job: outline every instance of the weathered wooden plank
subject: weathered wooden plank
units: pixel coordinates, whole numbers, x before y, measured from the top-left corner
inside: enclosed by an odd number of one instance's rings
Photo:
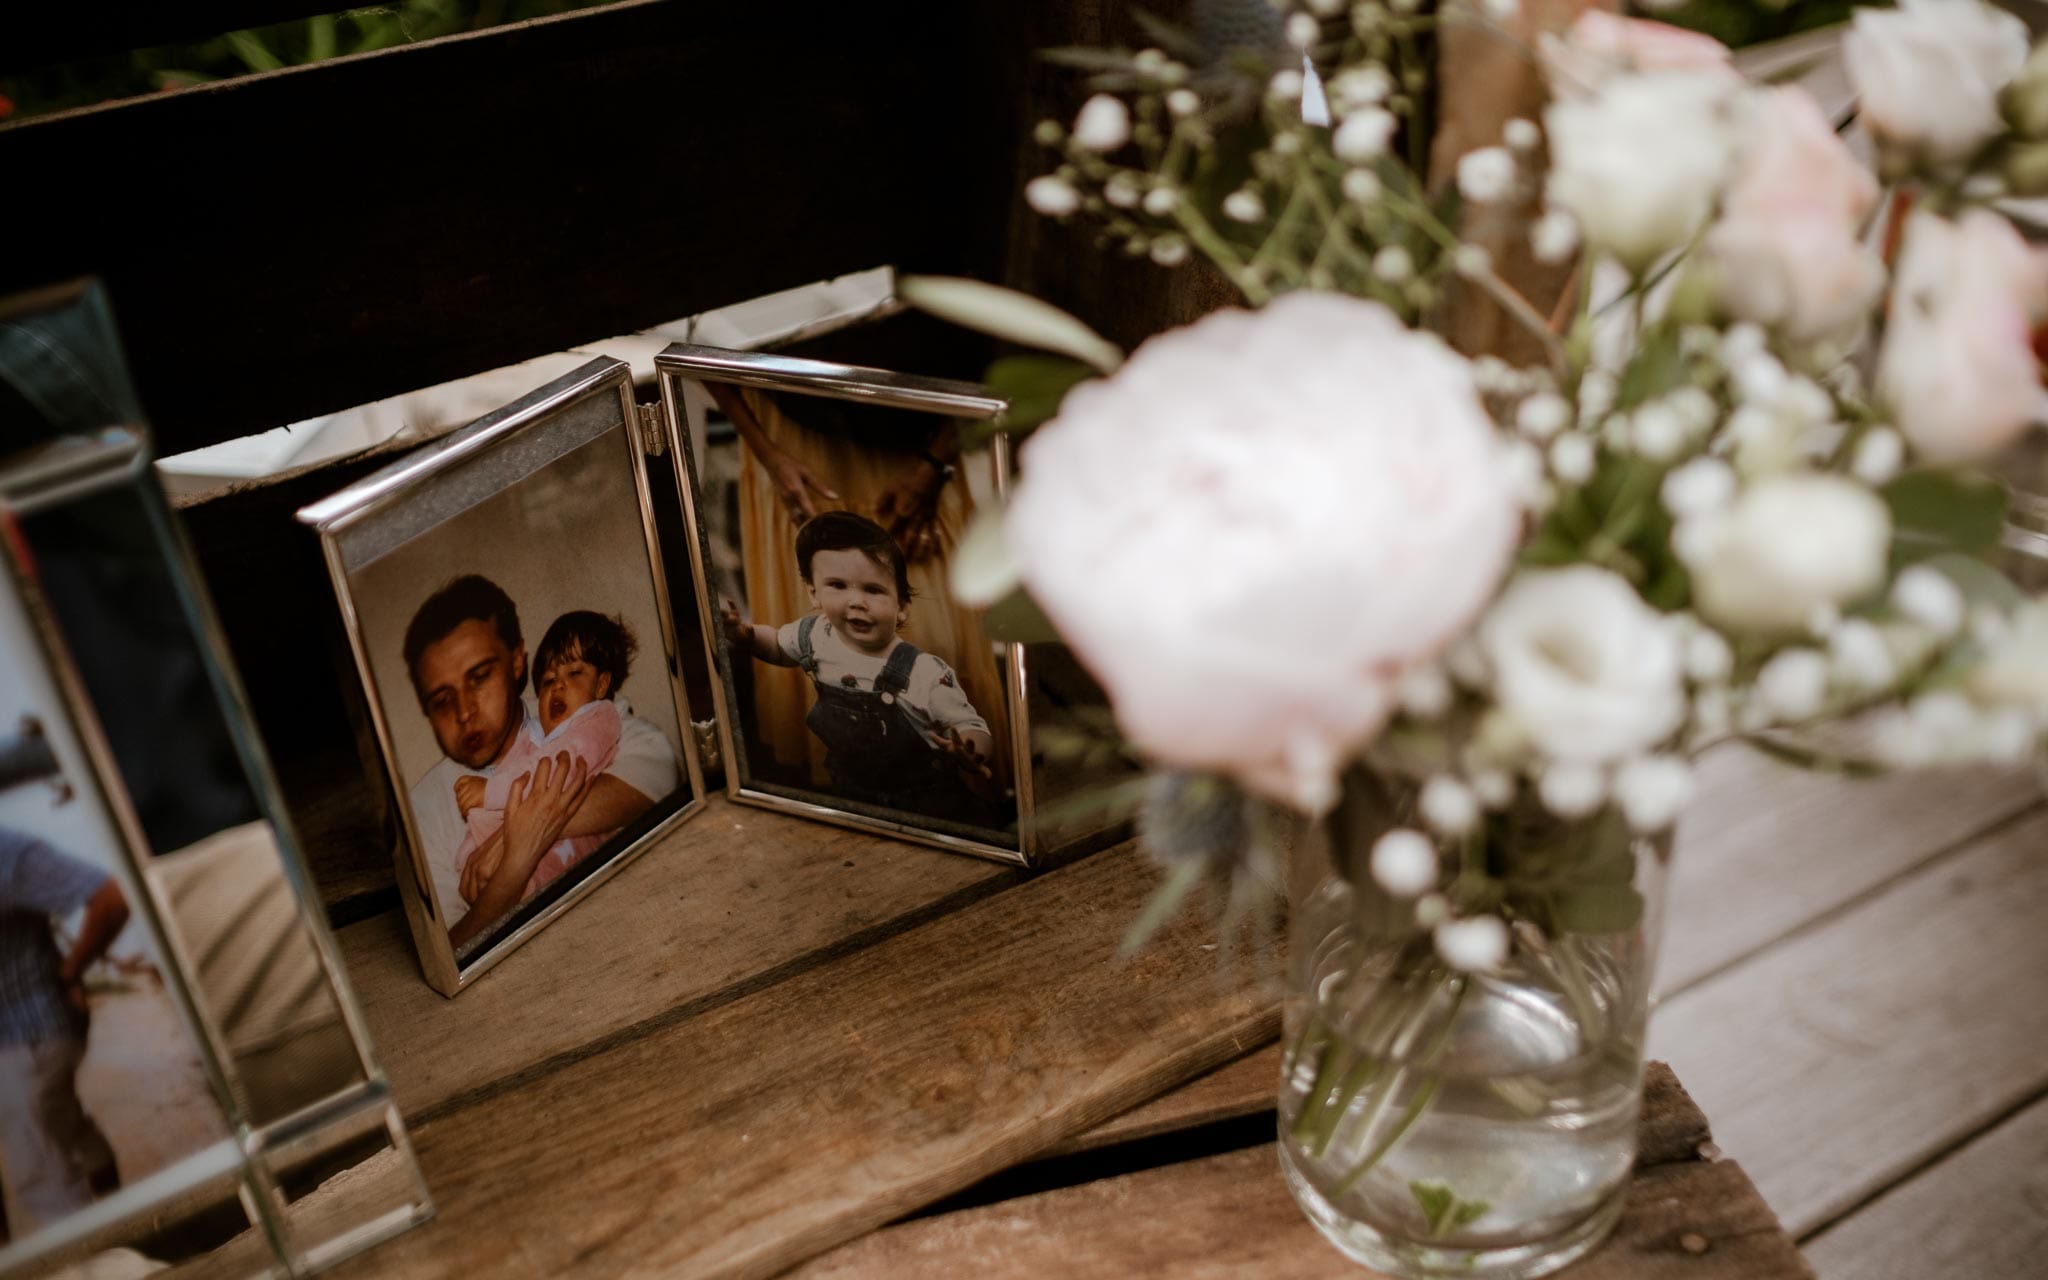
[[[1375,1275],[1344,1258],[1319,1236],[1290,1198],[1278,1168],[1276,1148],[1267,1144],[889,1227],[815,1259],[794,1273],[805,1280],[913,1280],[970,1275],[996,1280],[1054,1275],[1080,1280],[1162,1275],[1198,1280],[1256,1275],[1263,1280],[1344,1280]],[[1750,1182],[1735,1165],[1681,1158],[1638,1170],[1617,1233],[1602,1249],[1567,1273],[1575,1280],[1790,1280],[1812,1276]],[[1701,1131],[1705,1122],[1667,1072],[1659,1072],[1645,1098],[1645,1127],[1668,1133]]]
[[[1967,1277],[1971,1280],[2038,1280],[2048,1255],[2048,1098],[2036,1102],[1989,1132],[1807,1242],[1806,1254],[1823,1280],[1926,1280],[1933,1277]]]
[[[1795,1235],[1835,1216],[2048,1084],[2048,932],[2039,925],[2048,908],[2048,815],[2038,811],[1662,1005],[1652,1023],[1651,1052],[1671,1062],[1715,1119],[1719,1145],[1745,1164]],[[1754,901],[1765,903],[1777,888],[1768,877],[1756,880]]]
[[[1867,780],[1802,772],[1737,746],[1712,752],[1702,763],[1700,790],[1681,821],[1674,857],[1665,947],[1657,985],[1669,997],[1701,977],[1921,863],[1939,851],[1987,830],[2040,799],[2040,786],[2030,769],[1974,769],[1900,774]]]
[[[706,812],[687,822],[454,1000],[426,986],[403,920],[396,911],[340,930],[342,953],[403,1111],[415,1122],[444,1111],[457,1099],[555,1069],[603,1045],[680,1019],[1018,881],[1024,873],[993,863],[902,844],[730,803],[714,795]]]
[[[1156,881],[1156,871],[1127,846],[1054,871],[980,903],[679,1023],[675,1022],[415,1128],[418,1150],[441,1211],[439,1219],[336,1275],[766,1276],[967,1185],[1212,1066],[1271,1012],[1263,995],[1221,983],[1205,922],[1190,914],[1128,964],[1113,959],[1122,932]],[[749,910],[743,900],[724,901],[735,923]],[[455,1033],[437,1029],[445,1053]]]
[[[1275,1040],[1212,1071],[1055,1146],[1044,1153],[1048,1157],[1069,1155],[1271,1110],[1275,1108],[1282,1046]]]

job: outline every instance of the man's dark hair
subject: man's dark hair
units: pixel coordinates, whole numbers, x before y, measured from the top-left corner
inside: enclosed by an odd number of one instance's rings
[[[539,693],[543,675],[555,663],[566,658],[579,658],[600,673],[610,677],[606,697],[615,697],[626,678],[631,660],[637,651],[637,643],[630,630],[619,616],[607,616],[591,611],[572,611],[561,616],[552,623],[542,639],[530,665],[532,683],[535,693]]]
[[[515,606],[509,596],[497,585],[479,574],[458,577],[440,588],[418,608],[406,630],[403,649],[408,672],[419,695],[417,666],[425,650],[467,621],[476,620],[491,623],[508,650],[517,651],[523,642]]]
[[[812,559],[818,551],[855,550],[862,552],[877,568],[892,571],[899,605],[908,604],[911,598],[906,562],[896,543],[884,529],[872,521],[853,513],[836,511],[819,514],[806,521],[796,533],[795,550],[802,579],[807,585],[812,583]]]

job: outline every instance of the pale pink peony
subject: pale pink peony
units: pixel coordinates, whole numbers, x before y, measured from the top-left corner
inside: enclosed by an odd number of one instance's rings
[[[2035,417],[2042,390],[2030,335],[2048,314],[2048,265],[2002,216],[1980,209],[1965,212],[1954,223],[1924,212],[1911,218],[1895,276],[1884,343],[1877,370],[1877,385],[1900,430],[1923,458],[1940,463],[1986,458],[2014,441]]]
[[[1998,103],[1999,91],[2016,75],[2029,53],[2027,27],[2019,18],[1978,0],[1901,0],[1897,10],[1859,9],[1843,42],[1844,60],[1858,99],[1860,121],[1880,141],[1938,163],[1960,161],[2003,130]]]
[[[1484,606],[1505,571],[1521,525],[1494,429],[1479,401],[1467,364],[1435,337],[1408,330],[1379,304],[1331,294],[1296,292],[1257,312],[1224,311],[1146,342],[1111,379],[1081,385],[1028,445],[1005,530],[1029,590],[1111,696],[1122,732],[1160,764],[1229,774],[1256,791],[1315,812],[1334,800],[1336,773],[1391,717],[1402,673],[1434,654]]]
[[[1724,75],[1732,83],[1740,81],[1727,46],[1709,36],[1655,21],[1623,17],[1600,10],[1589,10],[1577,19],[1562,38],[1545,34],[1540,43],[1540,60],[1554,97],[1562,100],[1589,97],[1608,77],[1625,72],[1687,71]]]
[[[1744,148],[1735,176],[1724,194],[1721,218],[1709,233],[1706,247],[1718,266],[1721,302],[1733,316],[1776,328],[1794,341],[1805,342],[1836,334],[1865,316],[1884,284],[1883,264],[1859,238],[1859,228],[1879,197],[1877,181],[1846,147],[1809,93],[1794,86],[1760,92],[1748,101]]]

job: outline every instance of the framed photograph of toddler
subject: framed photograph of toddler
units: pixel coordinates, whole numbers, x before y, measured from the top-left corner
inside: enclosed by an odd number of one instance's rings
[[[398,878],[426,974],[434,987],[451,996],[701,807],[703,787],[678,652],[672,598],[652,509],[642,420],[626,363],[599,358],[298,514],[320,534],[402,830]]]
[[[981,611],[956,603],[947,584],[951,559],[974,509],[998,502],[1008,481],[1005,441],[970,448],[1005,404],[977,385],[780,355],[677,344],[655,359],[688,523],[694,528],[702,623],[712,645],[727,793],[734,799],[1000,860],[1029,864],[1037,852],[1022,647],[990,639]]]

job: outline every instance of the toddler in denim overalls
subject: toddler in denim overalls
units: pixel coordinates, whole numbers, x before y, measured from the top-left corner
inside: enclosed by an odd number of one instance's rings
[[[797,533],[798,565],[818,611],[778,628],[746,623],[729,602],[724,609],[726,627],[734,645],[766,663],[803,668],[818,693],[805,724],[825,747],[834,791],[854,801],[985,826],[996,798],[990,759],[994,742],[986,721],[971,705],[950,665],[899,637],[910,593],[901,552],[881,526],[852,513],[828,512],[806,522]]]

